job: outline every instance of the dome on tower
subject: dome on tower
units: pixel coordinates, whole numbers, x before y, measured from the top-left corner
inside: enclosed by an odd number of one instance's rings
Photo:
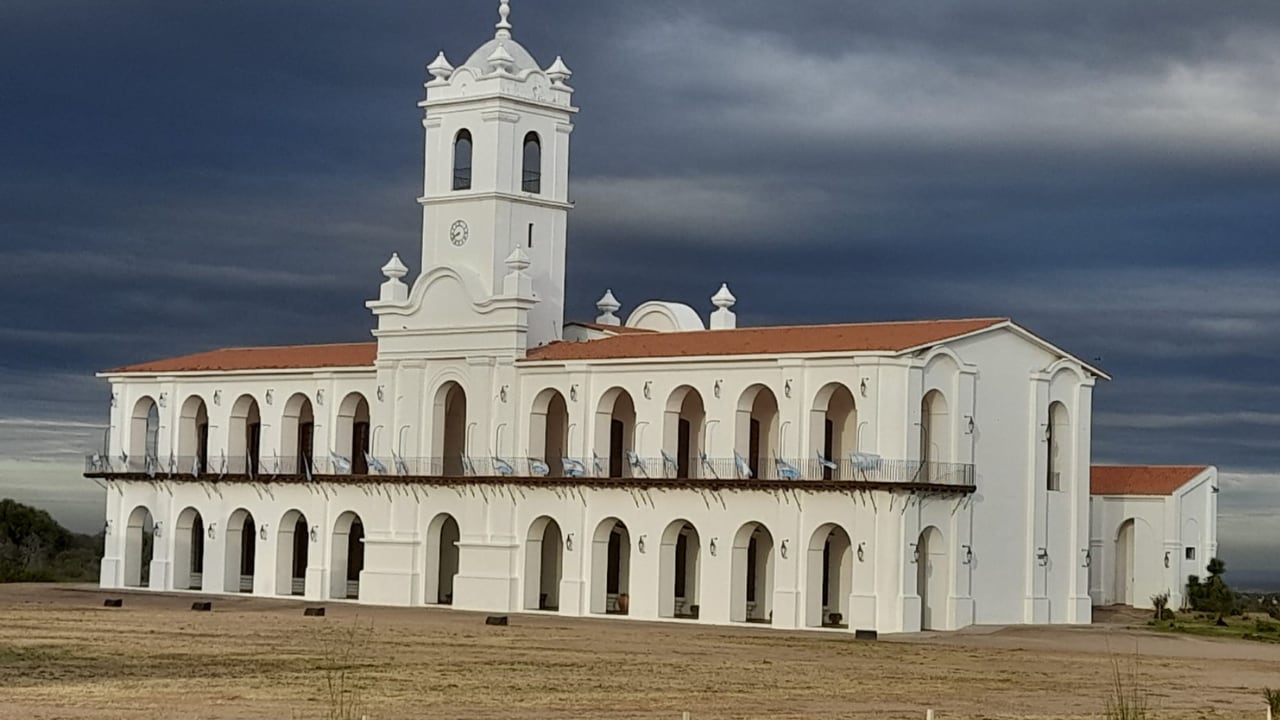
[[[537,70],[541,68],[531,54],[521,45],[513,39],[497,37],[487,42],[472,53],[462,67],[474,68],[480,75],[487,75],[498,69],[495,60],[500,63],[510,62],[508,71],[517,76],[527,70]],[[510,57],[508,62],[504,56]]]

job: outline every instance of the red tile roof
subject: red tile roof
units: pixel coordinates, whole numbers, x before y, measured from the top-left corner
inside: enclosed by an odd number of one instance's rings
[[[790,326],[654,333],[632,333],[584,342],[557,342],[529,350],[527,360],[585,360],[675,357],[875,351],[894,352],[931,344],[1009,322],[1005,317],[976,319],[870,323],[835,325]]]
[[[1207,470],[1209,466],[1118,466],[1096,465],[1091,468],[1090,489],[1092,495],[1140,495],[1157,496],[1170,495],[1194,478]]]
[[[107,371],[108,374],[125,373],[218,372],[256,370],[330,368],[339,367],[372,367],[377,353],[377,344],[373,342],[357,343],[264,347],[227,348],[126,366]]]

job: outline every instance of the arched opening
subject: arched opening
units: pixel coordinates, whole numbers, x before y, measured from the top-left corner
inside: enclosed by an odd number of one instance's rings
[[[358,599],[360,594],[360,575],[364,568],[365,556],[364,538],[365,534],[360,516],[354,512],[348,511],[341,514],[335,523],[332,539],[330,581],[330,597],[336,599]]]
[[[544,390],[535,398],[530,417],[530,453],[541,452],[542,460],[548,465],[550,477],[563,477],[565,473],[563,458],[567,456],[569,451],[569,421],[567,405],[561,392],[549,388]]]
[[[256,475],[260,468],[261,430],[261,418],[258,402],[251,396],[246,394],[239,397],[232,407],[228,437],[228,471],[237,474]]]
[[[253,516],[248,510],[241,508],[232,513],[227,524],[226,533],[225,573],[223,591],[230,593],[238,592],[251,593],[255,590],[256,549],[258,534]]]
[[[732,579],[730,617],[731,621],[771,623],[774,582],[774,545],[772,536],[768,529],[760,523],[751,522],[742,526],[735,537],[732,553]]]
[[[152,398],[144,396],[135,403],[130,422],[130,442],[127,454],[130,456],[128,471],[152,471],[158,468],[156,463],[158,451],[159,417],[158,406]]]
[[[744,392],[738,402],[736,417],[735,453],[744,460],[751,476],[755,478],[777,477],[773,459],[780,456],[779,417],[778,406],[774,392],[762,385],[753,385]],[[737,472],[739,476],[746,475],[739,466]]]
[[[209,421],[206,403],[200,396],[193,395],[184,402],[180,414],[178,436],[178,449],[179,463],[178,472],[188,472],[195,476],[209,471],[208,459]]]
[[[942,464],[950,462],[951,444],[949,416],[947,401],[939,390],[931,390],[923,397],[921,407],[920,432],[920,457],[922,462],[920,476],[923,482],[944,482],[946,471]]]
[[[315,420],[313,406],[309,397],[302,393],[296,393],[288,399],[285,405],[281,422],[280,455],[284,460],[281,471],[287,474],[303,475],[314,468],[314,434]]]
[[[1130,518],[1121,524],[1117,533],[1115,552],[1115,585],[1116,601],[1120,604],[1133,606],[1135,597],[1136,544],[1136,519]]]
[[[350,461],[350,473],[358,475],[368,474],[368,466],[366,456],[370,447],[370,412],[368,400],[360,393],[354,392],[347,395],[340,404],[335,436],[338,446],[335,453],[344,454]],[[335,468],[336,473],[341,468]]]
[[[608,466],[596,469],[597,474],[602,469],[607,470],[607,476],[613,478],[629,477],[635,474],[627,460],[627,453],[635,451],[636,414],[634,403],[629,393],[621,388],[612,388],[602,396],[596,412],[596,431],[595,454]]]
[[[848,468],[851,462],[849,458],[850,453],[857,450],[858,417],[853,393],[842,383],[831,383],[821,389],[816,396],[810,412],[810,433],[811,437],[808,460],[813,463],[820,457],[835,465],[834,469],[821,462],[820,472],[808,473],[807,477],[820,477],[825,480],[842,479],[842,469]]]
[[[945,612],[948,590],[949,572],[947,548],[941,531],[937,527],[929,526],[920,534],[915,551],[915,559],[917,566],[917,591],[920,597],[921,621],[920,626],[922,630],[937,629],[946,629],[946,619]]]
[[[699,457],[704,449],[704,436],[706,413],[701,395],[693,387],[681,386],[674,391],[667,401],[663,423],[664,476],[680,478],[698,477],[700,468]]]
[[[660,550],[659,584],[661,589],[659,599],[659,617],[698,618],[700,609],[700,579],[699,575],[700,541],[699,534],[692,524],[684,520],[677,520],[668,525],[663,534]]]
[[[281,595],[304,596],[306,591],[306,577],[309,560],[309,528],[305,517],[299,510],[290,510],[283,517],[277,528],[276,566],[276,593]]]
[[[563,573],[563,560],[564,548],[562,532],[557,522],[549,517],[541,516],[532,523],[525,542],[524,609],[554,611],[559,609],[559,591]]]
[[[188,507],[180,513],[174,528],[173,587],[178,590],[203,590],[203,575],[205,528],[201,514],[193,507]]]
[[[425,601],[430,604],[452,605],[454,592],[454,580],[459,571],[459,552],[460,528],[455,518],[447,513],[440,513],[429,524],[427,536],[427,560]]]
[[[591,587],[590,612],[600,614],[629,614],[631,541],[626,525],[616,518],[608,518],[600,523],[593,537],[591,563]]]
[[[810,627],[847,627],[849,615],[849,597],[852,591],[853,553],[851,541],[846,531],[838,525],[828,524],[820,527],[814,532],[809,544],[806,571],[806,625]]]
[[[453,170],[452,189],[456,191],[472,189],[472,136],[468,129],[461,129],[455,137],[453,151]]]
[[[123,584],[127,587],[150,587],[150,568],[154,555],[154,519],[149,509],[144,506],[139,506],[130,513],[125,538],[125,556]]]
[[[459,477],[466,474],[468,452],[467,437],[467,394],[459,383],[450,381],[445,383],[436,391],[433,409],[433,446],[439,454],[441,473],[447,477]]]
[[[532,193],[541,193],[542,150],[539,136],[534,132],[530,132],[525,135],[523,146],[523,160],[522,191]]]
[[[1062,478],[1069,468],[1069,424],[1068,415],[1065,405],[1060,402],[1055,402],[1050,405],[1046,436],[1048,455],[1047,464],[1046,487],[1048,491],[1058,491],[1062,489]]]

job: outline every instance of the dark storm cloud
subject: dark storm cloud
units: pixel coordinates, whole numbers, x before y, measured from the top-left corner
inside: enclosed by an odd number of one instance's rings
[[[938,0],[922,3],[659,0],[642,3],[513,0],[516,35],[544,65],[563,54],[582,109],[574,141],[568,304],[571,315],[584,318],[607,286],[630,307],[657,295],[705,310],[720,281],[731,283],[743,321],[751,324],[1006,314],[1117,376],[1095,391],[1094,457],[1109,461],[1215,463],[1224,468],[1223,548],[1248,566],[1264,567],[1264,544],[1280,539],[1246,509],[1275,500],[1280,480],[1280,386],[1273,371],[1280,344],[1280,6],[1274,2],[1061,3],[1044,0]],[[0,260],[8,272],[0,297],[0,457],[42,463],[80,449],[105,414],[105,390],[90,373],[117,364],[225,345],[362,339],[372,323],[361,301],[377,293],[378,268],[393,250],[418,265],[422,68],[442,48],[456,65],[491,33],[496,4],[487,0],[358,3],[23,0],[0,7]]]

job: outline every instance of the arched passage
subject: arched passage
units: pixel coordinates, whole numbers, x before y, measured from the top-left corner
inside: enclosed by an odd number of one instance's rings
[[[735,452],[745,460],[749,467],[751,476],[756,478],[777,476],[772,458],[780,456],[779,415],[777,400],[773,392],[766,386],[757,384],[750,387],[740,396],[737,407],[735,434]]]
[[[453,599],[455,578],[459,571],[460,552],[458,546],[460,539],[460,528],[455,518],[450,513],[440,513],[428,524],[426,556],[427,564],[425,576],[426,584],[424,596],[425,602],[432,604],[452,605]]]
[[[1120,604],[1133,606],[1135,597],[1136,553],[1137,541],[1135,519],[1131,518],[1124,521],[1118,529],[1115,544],[1115,600]]]
[[[559,524],[551,517],[543,516],[536,519],[531,525],[525,543],[524,610],[559,610],[559,586],[563,576],[563,564],[564,546],[562,533]]]
[[[330,597],[336,599],[358,599],[360,592],[360,575],[364,568],[364,540],[365,534],[361,518],[356,512],[348,511],[341,514],[335,523],[332,538],[330,580]]]
[[[258,536],[254,518],[248,510],[241,508],[232,513],[227,523],[225,535],[225,573],[223,591],[230,593],[239,592],[254,593],[255,583],[256,553]]]
[[[206,402],[199,395],[191,395],[184,403],[181,409],[177,437],[177,454],[179,458],[178,472],[196,475],[209,472],[208,456],[209,420]]]
[[[131,415],[128,454],[130,458],[128,471],[144,471],[153,469],[158,452],[159,415],[157,403],[150,396],[145,396],[136,401]]]
[[[591,563],[591,588],[590,609],[592,613],[629,614],[631,541],[626,525],[616,518],[608,518],[599,524],[593,536]]]
[[[287,474],[301,475],[314,468],[314,437],[315,419],[313,406],[309,397],[302,393],[296,393],[288,399],[285,405],[281,422],[280,447],[279,454],[283,460],[281,471]]]
[[[340,405],[334,437],[337,446],[333,451],[340,455],[344,455],[350,459],[352,474],[363,475],[368,473],[366,454],[369,450],[371,437],[369,404],[364,395],[358,392],[352,392],[345,397]]]
[[[569,421],[567,405],[562,394],[557,389],[549,388],[539,393],[535,399],[531,410],[529,434],[530,454],[539,454],[549,469],[549,477],[564,477],[563,458],[569,454]]]
[[[537,132],[528,132],[524,138],[522,158],[522,191],[530,193],[541,193],[541,175],[542,159],[541,142]]]
[[[255,398],[247,394],[239,397],[232,407],[228,437],[228,471],[237,474],[257,475],[260,468],[261,431],[261,417],[258,403]]]
[[[188,507],[180,513],[174,528],[173,587],[178,590],[203,590],[203,574],[205,530],[202,515],[193,507]]]
[[[675,463],[675,468],[667,467],[664,458],[664,475],[680,478],[697,477],[700,473],[699,455],[704,451],[706,416],[704,404],[701,396],[696,389],[686,385],[678,388],[668,398],[664,414],[663,431],[663,449]]]
[[[820,527],[815,531],[809,543],[806,567],[806,625],[810,627],[833,626],[846,626],[849,618],[849,596],[852,591],[853,561],[852,543],[846,531],[838,525],[828,524]]]
[[[455,137],[453,145],[453,161],[452,190],[469,190],[472,185],[472,158],[473,150],[471,133],[466,129],[460,129]]]
[[[310,557],[309,542],[309,529],[305,515],[296,509],[286,512],[277,527],[276,570],[276,592],[280,595],[304,596],[306,591],[306,576]]]
[[[849,454],[858,449],[857,437],[858,423],[857,411],[853,393],[843,383],[829,383],[818,392],[810,411],[810,446],[807,450],[810,461],[815,461],[818,455],[837,465],[835,469],[824,466],[818,468],[819,472],[808,473],[809,477],[821,477],[825,480],[841,479],[841,470],[849,466]]]
[[[128,587],[150,587],[150,568],[154,555],[154,517],[146,506],[138,506],[129,515],[125,536],[125,556],[123,584]]]
[[[636,415],[634,403],[629,393],[624,389],[615,387],[607,391],[601,398],[596,410],[595,431],[595,455],[606,460],[608,477],[630,477],[632,473],[626,457],[626,453],[634,451],[635,445]]]
[[[921,479],[925,482],[942,482],[946,471],[941,465],[951,461],[951,437],[948,404],[940,390],[932,390],[924,395],[921,405],[920,436]]]
[[[741,527],[735,537],[732,553],[731,621],[768,623],[772,621],[772,599],[774,587],[774,545],[772,535],[763,524],[750,522]]]
[[[1066,407],[1061,401],[1050,404],[1047,428],[1047,449],[1048,453],[1047,464],[1046,487],[1048,491],[1058,491],[1062,489],[1062,480],[1064,476],[1069,477],[1070,447],[1070,426]]]
[[[464,459],[468,456],[467,437],[467,394],[459,383],[451,381],[443,384],[436,392],[433,407],[433,447],[441,462],[441,471],[444,476],[451,477],[464,476],[466,469]]]
[[[919,537],[915,553],[917,568],[917,591],[920,597],[921,619],[921,630],[946,629],[946,609],[949,586],[949,568],[947,547],[942,533],[937,527],[931,526],[924,529]]]
[[[659,617],[698,618],[700,605],[700,539],[696,528],[687,520],[676,520],[667,526],[661,540],[659,563]]]

